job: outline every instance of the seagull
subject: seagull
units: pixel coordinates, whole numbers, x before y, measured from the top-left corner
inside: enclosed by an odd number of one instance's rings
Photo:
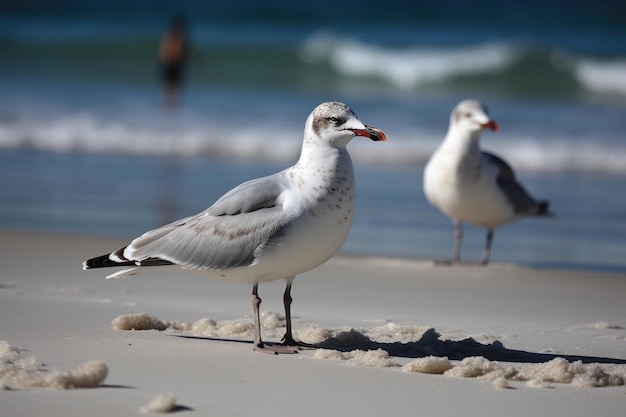
[[[269,353],[296,353],[292,346],[305,346],[293,339],[291,317],[291,289],[295,276],[325,263],[339,250],[349,233],[353,218],[355,202],[355,186],[352,162],[346,147],[354,137],[364,137],[376,141],[387,141],[383,130],[363,124],[348,105],[338,102],[325,102],[316,107],[306,119],[301,154],[296,164],[275,174],[245,182],[229,191],[203,212],[146,232],[125,246],[110,253],[83,262],[83,269],[123,266],[127,268],[106,277],[121,278],[133,275],[144,269],[173,268],[202,272],[210,277],[234,282],[247,283],[252,286],[252,301],[255,330],[254,350]],[[271,344],[262,342],[259,310],[261,299],[258,294],[258,284],[284,278],[286,285],[283,300],[285,309],[286,331],[281,344]]]
[[[487,107],[477,100],[464,100],[457,105],[451,115],[449,128],[446,137],[433,154],[425,167],[423,182],[423,190],[429,202],[453,220],[455,227],[455,239],[451,261],[436,262],[444,264],[459,264],[461,243],[463,235],[462,223],[467,223],[474,226],[487,228],[486,242],[480,264],[488,265],[495,228],[526,216],[552,216],[548,201],[536,201],[517,180],[514,171],[503,159],[489,152],[481,151],[479,141],[481,133],[486,129],[499,130],[498,124],[489,117]]]

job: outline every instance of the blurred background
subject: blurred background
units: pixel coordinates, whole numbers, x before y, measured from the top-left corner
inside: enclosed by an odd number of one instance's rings
[[[423,166],[446,132],[451,109],[463,98],[484,100],[502,130],[483,134],[482,145],[508,160],[533,195],[551,200],[556,219],[526,219],[496,230],[492,260],[538,267],[559,267],[626,272],[626,2],[614,0],[600,1],[530,0],[516,4],[492,0],[370,1],[365,0],[297,2],[283,0],[218,2],[137,0],[69,0],[1,2],[0,7],[0,229],[131,237],[164,223],[203,210],[227,190],[247,179],[272,173],[291,165],[298,158],[305,118],[321,101],[336,100],[348,103],[365,123],[382,128],[389,139],[385,144],[354,141],[350,146],[357,176],[357,208],[354,226],[342,252],[430,259],[450,257],[454,230],[450,221],[427,203],[421,187]],[[467,260],[480,258],[485,230],[467,227],[462,257]],[[174,21],[178,33],[169,32]]]

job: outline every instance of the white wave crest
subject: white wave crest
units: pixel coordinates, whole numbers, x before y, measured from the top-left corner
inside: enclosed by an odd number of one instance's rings
[[[46,152],[68,153],[75,152],[167,157],[172,156],[192,157],[196,156],[219,157],[265,161],[277,161],[288,165],[297,159],[301,146],[302,128],[297,117],[278,112],[279,116],[263,114],[243,124],[237,117],[225,117],[221,112],[211,112],[211,117],[194,113],[178,118],[167,118],[149,111],[132,113],[130,117],[94,110],[82,110],[56,109],[50,113],[32,110],[33,106],[27,106],[12,115],[0,119],[0,150],[29,149]],[[515,128],[509,133],[501,133],[496,140],[486,140],[484,147],[502,156],[517,170],[544,172],[570,172],[626,175],[626,147],[612,127],[605,131],[598,130],[599,124],[587,130],[569,126],[568,118],[557,122],[554,129]],[[389,118],[379,113],[376,124],[384,128],[390,140],[383,146],[377,146],[366,141],[350,146],[351,156],[359,163],[415,166],[424,165],[444,136],[444,127],[437,122],[429,123],[426,119],[414,127],[404,109],[397,109],[400,113]],[[605,119],[611,126],[618,125],[621,119],[618,113]],[[575,129],[575,136],[568,129]]]
[[[626,60],[601,61],[588,59],[582,59],[576,64],[575,73],[580,83],[589,90],[600,93],[609,94],[626,95]]]
[[[401,89],[412,89],[426,84],[438,82],[458,76],[480,74],[499,71],[511,64],[517,56],[516,48],[508,43],[492,42],[463,47],[447,48],[414,47],[405,49],[393,49],[367,44],[358,40],[339,37],[325,32],[319,32],[310,37],[301,48],[300,55],[305,62],[316,63],[327,62],[338,72],[345,75],[362,77],[367,76],[381,77]]]
[[[293,140],[293,133],[287,130],[276,132],[256,126],[239,126],[234,128],[226,123],[220,126],[215,122],[180,124],[165,124],[141,122],[134,124],[121,120],[113,120],[90,113],[67,113],[37,120],[28,119],[21,122],[5,123],[0,122],[0,149],[31,149],[39,151],[65,153],[76,152],[162,156],[191,156],[202,155],[271,160],[281,160],[297,156],[301,143]]]

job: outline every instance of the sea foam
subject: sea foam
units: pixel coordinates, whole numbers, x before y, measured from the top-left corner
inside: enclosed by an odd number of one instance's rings
[[[212,120],[181,125],[164,126],[150,121],[137,123],[109,118],[95,113],[67,111],[47,118],[16,120],[0,123],[0,150],[33,150],[56,153],[116,154],[161,157],[185,157],[230,158],[284,163],[286,167],[297,159],[301,145],[301,128],[276,124],[272,126],[235,125]],[[569,137],[564,133],[542,132],[536,125],[525,133],[501,131],[496,138],[484,146],[500,155],[517,170],[541,172],[568,172],[616,174],[626,175],[626,146],[612,139],[598,141],[587,136],[596,132],[583,133],[578,137]],[[349,149],[354,160],[364,164],[424,165],[445,134],[445,128],[412,128],[406,126],[391,126],[389,143],[373,152],[371,146],[353,146]]]
[[[28,354],[25,350],[12,346],[7,341],[0,341],[0,390],[9,390],[25,388],[73,389],[82,388],[93,388],[101,385],[107,377],[108,369],[107,365],[101,361],[88,361],[72,370],[64,372],[48,368],[34,356]]]
[[[496,388],[509,388],[509,382],[525,382],[530,388],[550,388],[552,383],[569,384],[580,387],[598,387],[623,386],[626,382],[626,365],[616,364],[584,363],[580,360],[569,361],[562,357],[555,357],[542,363],[518,363],[490,360],[488,356],[505,352],[506,348],[497,340],[487,344],[479,343],[473,337],[457,340],[443,336],[428,326],[401,325],[391,322],[378,326],[360,329],[349,328],[337,329],[325,329],[309,326],[295,331],[296,338],[318,347],[312,355],[313,359],[339,361],[351,366],[386,367],[400,368],[403,372],[442,375],[458,378],[470,378],[491,381]],[[255,337],[250,317],[233,320],[217,321],[205,318],[192,323],[162,320],[144,313],[120,316],[114,320],[115,328],[127,330],[132,329],[186,331],[198,337],[247,338]],[[284,332],[284,317],[271,312],[262,313],[263,334],[269,339],[280,338]],[[415,357],[410,361],[402,363],[402,357]],[[120,326],[116,323],[141,323],[142,324]],[[448,355],[467,356],[454,360]]]

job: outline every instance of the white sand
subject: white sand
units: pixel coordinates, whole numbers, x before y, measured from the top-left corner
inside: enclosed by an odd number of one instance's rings
[[[156,272],[108,282],[100,271],[81,271],[82,259],[108,251],[124,242],[115,240],[2,232],[0,236],[0,341],[0,409],[4,415],[84,416],[102,416],[181,411],[216,416],[236,415],[307,416],[332,415],[491,415],[623,416],[626,403],[626,309],[624,302],[626,275],[557,271],[539,271],[503,265],[480,268],[435,268],[429,262],[341,257],[297,278],[293,288],[295,337],[320,347],[292,355],[263,355],[252,351],[250,288],[242,285],[209,280],[193,274]],[[282,298],[283,282],[260,286],[265,339],[277,341],[283,335]],[[62,395],[63,390],[72,388],[73,396]]]

